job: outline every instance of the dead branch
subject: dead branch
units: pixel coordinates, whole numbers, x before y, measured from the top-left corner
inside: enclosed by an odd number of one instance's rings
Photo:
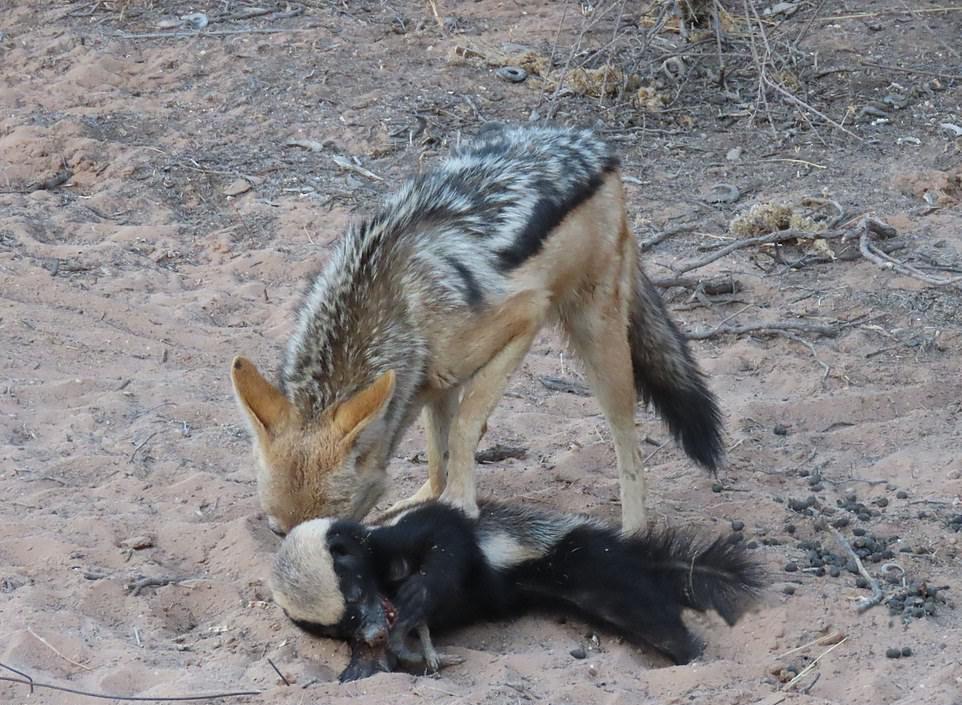
[[[375,181],[383,181],[384,178],[354,163],[348,159],[339,155],[332,155],[331,159],[335,164],[341,168],[355,173]]]
[[[182,577],[169,576],[165,577],[147,577],[134,580],[127,584],[127,588],[130,592],[132,596],[138,596],[142,590],[148,587],[161,587],[173,584],[181,584],[194,581],[206,580],[204,578],[196,577]]]
[[[808,348],[816,362],[823,368],[824,372],[822,379],[823,381],[829,377],[831,369],[829,365],[820,359],[813,344],[794,334],[787,331],[783,331],[782,334],[786,337],[803,346]]]
[[[209,700],[258,695],[262,692],[257,690],[241,691],[182,696],[127,696],[119,694],[86,691],[63,686],[36,681],[30,675],[0,662],[0,667],[16,674],[21,678],[16,678],[5,676],[0,676],[0,681],[21,684],[29,687],[29,693],[33,693],[35,688],[40,688],[105,700],[168,702],[184,702]]]
[[[891,226],[874,218],[866,217],[860,222],[859,249],[862,256],[882,269],[887,270],[892,270],[934,286],[942,287],[955,285],[962,281],[962,275],[949,278],[943,278],[935,277],[887,254],[874,244],[871,236],[876,235],[883,237],[894,237],[895,229]]]
[[[227,36],[235,35],[252,34],[298,33],[316,31],[318,27],[303,27],[299,28],[253,28],[230,30],[213,30],[169,32],[128,33],[120,31],[116,32],[111,36],[120,39],[158,39],[171,38],[178,39],[196,37]]]
[[[854,561],[859,572],[868,583],[872,590],[872,596],[868,598],[861,598],[857,606],[858,612],[863,612],[880,603],[884,596],[879,583],[868,573],[857,554],[848,542],[836,528],[830,527],[839,545],[849,556]]]
[[[544,387],[551,391],[561,392],[573,394],[577,396],[590,396],[590,390],[584,385],[577,382],[556,377],[548,376],[540,376],[539,380]]]
[[[648,250],[672,236],[690,232],[696,228],[697,224],[686,224],[673,227],[662,231],[648,238],[639,241],[639,249],[643,252]]]
[[[733,295],[743,290],[743,284],[729,275],[724,276],[707,279],[702,279],[690,277],[671,277],[654,280],[653,284],[659,288],[668,288],[677,287],[691,289],[697,293],[701,293],[710,296]]]
[[[840,239],[844,234],[834,231],[825,231],[816,233],[798,229],[787,229],[735,241],[706,256],[672,268],[676,274],[682,274],[705,266],[737,250],[757,245],[774,244],[797,239]]]
[[[54,653],[69,663],[88,671],[94,670],[84,664],[74,660],[66,656],[46,640],[35,632],[29,625],[27,628],[28,633],[49,649]]]
[[[511,446],[499,444],[495,445],[475,454],[475,460],[480,464],[485,464],[499,462],[508,459],[521,459],[525,457],[527,453],[527,448],[522,446]]]
[[[801,108],[821,118],[837,129],[838,129],[861,142],[865,140],[861,137],[842,125],[799,98],[785,88],[778,82],[773,80],[766,75],[768,74],[763,74],[763,81]]]
[[[819,324],[802,321],[773,321],[775,322],[738,325],[720,325],[710,330],[690,332],[686,336],[691,340],[703,340],[726,335],[740,335],[748,333],[779,335],[797,339],[797,336],[791,335],[791,331],[804,332],[826,337],[837,337],[840,333],[844,326],[841,322],[834,324]]]

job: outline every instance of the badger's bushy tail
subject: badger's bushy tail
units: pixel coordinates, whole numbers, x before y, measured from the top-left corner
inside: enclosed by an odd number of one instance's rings
[[[730,625],[734,624],[756,599],[764,583],[764,575],[760,565],[752,561],[742,543],[733,543],[729,537],[721,537],[709,542],[689,531],[669,529],[658,531],[654,530],[625,539],[633,556],[652,578],[659,576],[672,586],[672,595],[681,605],[701,612],[714,610]]]
[[[745,548],[726,539],[707,540],[694,533],[677,530],[647,530],[626,537],[614,528],[587,521],[567,528],[548,518],[557,531],[547,532],[539,528],[536,533],[548,540],[538,549],[518,532],[519,524],[507,530],[519,545],[530,545],[530,555],[514,567],[513,580],[531,607],[551,607],[576,614],[592,622],[613,629],[635,644],[645,643],[668,655],[675,663],[688,663],[702,651],[701,640],[689,631],[682,618],[683,609],[715,610],[731,626],[755,603],[765,580],[761,567],[750,559]]]
[[[647,403],[652,403],[668,425],[669,430],[690,457],[714,473],[724,458],[721,414],[715,397],[708,387],[703,374],[691,355],[686,339],[671,319],[659,292],[643,271],[639,262],[636,267],[633,296],[630,306],[628,331],[636,393]]]

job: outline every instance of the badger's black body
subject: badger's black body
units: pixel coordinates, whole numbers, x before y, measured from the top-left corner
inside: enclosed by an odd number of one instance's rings
[[[650,645],[680,665],[700,655],[702,644],[682,623],[682,609],[715,610],[731,625],[738,619],[761,584],[761,574],[740,546],[722,538],[704,545],[690,535],[669,531],[624,537],[617,530],[585,517],[542,512],[500,503],[482,502],[480,519],[471,521],[459,510],[437,503],[428,503],[406,513],[391,524],[371,528],[339,519],[326,531],[341,594],[359,597],[358,604],[376,604],[372,590],[387,598],[396,609],[396,623],[390,626],[392,643],[423,623],[436,633],[480,621],[502,619],[533,611],[547,611],[578,617],[615,632],[637,645]],[[357,641],[357,617],[334,626],[298,623],[306,629]],[[362,622],[378,618],[367,615]]]

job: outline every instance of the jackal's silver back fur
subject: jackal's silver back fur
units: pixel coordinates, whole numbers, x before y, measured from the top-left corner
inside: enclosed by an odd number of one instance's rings
[[[549,127],[505,127],[494,124],[461,145],[435,169],[405,181],[383,204],[376,214],[352,224],[305,297],[283,367],[283,385],[286,393],[307,417],[352,394],[389,368],[417,369],[426,366],[426,341],[417,337],[419,317],[425,310],[479,308],[502,294],[508,273],[539,249],[544,219],[575,206],[579,198],[597,188],[603,175],[617,167],[617,159],[607,144],[589,131]],[[393,407],[403,408],[414,392],[417,380],[400,374]]]

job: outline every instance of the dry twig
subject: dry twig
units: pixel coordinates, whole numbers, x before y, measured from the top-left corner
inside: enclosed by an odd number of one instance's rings
[[[847,636],[837,643],[831,646],[815,658],[790,681],[784,686],[783,690],[789,690],[802,678],[810,672],[820,660],[832,651],[847,641]]]
[[[774,244],[797,239],[839,239],[844,235],[838,232],[826,231],[817,233],[796,229],[787,229],[737,240],[701,258],[671,268],[677,274],[683,274],[705,266],[737,250],[757,245]]]
[[[863,257],[883,269],[892,270],[934,286],[942,287],[955,285],[962,281],[962,275],[949,278],[942,278],[934,277],[885,253],[873,243],[872,236],[877,235],[884,237],[893,237],[896,231],[889,225],[873,218],[866,217],[860,222],[859,250]]]
[[[588,387],[578,382],[550,376],[540,376],[539,380],[546,389],[553,391],[573,394],[577,396],[590,396],[590,391]]]
[[[748,333],[783,335],[797,341],[799,339],[789,331],[804,332],[826,337],[837,337],[842,329],[842,325],[834,324],[830,325],[788,320],[789,321],[775,321],[768,323],[760,323],[740,325],[720,325],[710,330],[687,333],[688,338],[692,340],[703,340],[726,335],[740,335]]]
[[[27,685],[32,695],[35,688],[40,688],[105,700],[113,700],[143,702],[183,702],[220,699],[246,696],[259,695],[262,691],[253,690],[228,692],[186,696],[128,696],[115,694],[92,692],[36,681],[29,675],[1,662],[0,667],[18,675],[20,679],[0,675],[0,681]]]
[[[116,32],[111,36],[120,39],[153,39],[176,38],[174,39],[197,37],[223,36],[249,34],[295,33],[317,31],[318,27],[302,27],[300,28],[253,28],[230,30],[212,30],[173,32],[128,33],[120,31]]]
[[[35,638],[57,655],[66,661],[85,670],[89,671],[94,670],[89,667],[68,657],[57,649],[45,639],[36,633],[31,627],[27,627],[27,631]]]
[[[867,598],[860,598],[856,607],[859,612],[863,612],[880,603],[884,596],[882,590],[878,581],[869,574],[862,563],[860,558],[848,542],[836,528],[830,527],[839,545],[855,563],[860,574],[869,584],[872,590],[872,596]]]
[[[173,584],[182,584],[195,581],[201,581],[206,579],[201,577],[177,577],[170,576],[166,577],[147,577],[134,580],[127,584],[127,588],[130,592],[132,596],[138,596],[142,590],[148,587],[161,587]]]
[[[527,448],[520,446],[511,446],[500,444],[495,444],[494,446],[478,452],[475,455],[475,461],[480,464],[485,464],[499,462],[508,459],[521,459],[525,457],[527,453]]]
[[[648,238],[639,241],[639,249],[643,252],[648,250],[667,239],[675,235],[691,232],[697,228],[697,224],[684,224],[664,230]]]

